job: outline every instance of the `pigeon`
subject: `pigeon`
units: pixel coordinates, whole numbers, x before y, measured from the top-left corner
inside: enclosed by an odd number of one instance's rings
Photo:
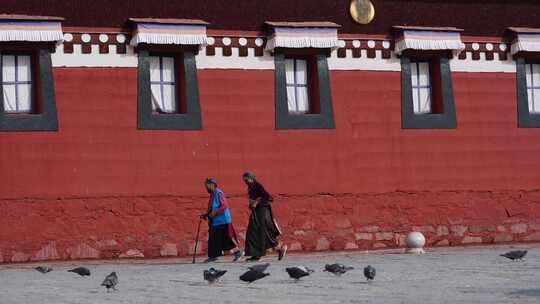
[[[107,288],[107,292],[109,292],[110,287],[111,288],[114,290],[116,290],[115,286],[117,285],[118,281],[118,277],[115,271],[106,276],[105,278],[101,285],[101,286],[105,286]]]
[[[376,269],[370,265],[368,265],[368,266],[364,268],[364,275],[368,281],[373,280],[374,280],[376,273]]]
[[[34,269],[43,274],[47,273],[53,270],[52,268],[44,266],[37,266],[39,267],[35,267]]]
[[[286,272],[288,273],[290,277],[296,279],[294,280],[298,280],[301,278],[309,275],[315,271],[304,266],[292,266],[294,267],[290,267],[286,268]]]
[[[250,266],[248,268],[249,270],[253,270],[261,272],[265,272],[266,270],[270,265],[269,263],[264,263],[266,264],[261,264]]]
[[[91,274],[89,269],[85,267],[79,267],[69,270],[68,271],[68,272],[72,272],[80,275],[81,276],[90,276],[90,274]]]
[[[227,271],[228,270],[220,270],[212,268],[211,268],[207,270],[204,270],[203,274],[204,280],[208,281],[211,284],[219,280],[220,277],[224,275]]]
[[[323,271],[329,272],[335,275],[341,275],[345,273],[350,270],[352,270],[355,268],[348,266],[346,266],[342,264],[336,264],[326,264],[325,266],[325,270]]]
[[[499,255],[505,257],[512,260],[521,260],[524,258],[528,251],[526,250],[516,250],[514,251],[510,251],[506,253]]]
[[[240,280],[246,282],[251,283],[255,281],[263,278],[270,275],[269,273],[265,273],[261,271],[253,270],[250,269],[239,277]]]

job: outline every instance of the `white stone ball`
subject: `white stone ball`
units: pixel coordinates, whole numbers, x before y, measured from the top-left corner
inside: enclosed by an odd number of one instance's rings
[[[424,235],[420,232],[411,232],[407,235],[406,240],[406,244],[408,248],[423,248],[426,242]]]

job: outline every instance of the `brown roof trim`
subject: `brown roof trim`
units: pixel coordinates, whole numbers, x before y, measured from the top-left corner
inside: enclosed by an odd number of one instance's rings
[[[342,26],[341,25],[331,22],[326,21],[318,22],[278,22],[266,21],[265,24],[274,27],[322,27],[339,28]]]
[[[508,30],[515,33],[540,33],[540,28],[536,28],[518,27],[509,27]]]
[[[132,30],[127,28],[117,27],[80,27],[66,26],[62,26],[63,32],[68,33],[80,33],[97,34],[95,33],[102,34],[100,33],[107,34],[114,34],[121,33],[128,34],[132,32]]]
[[[406,26],[400,25],[402,26],[394,26],[392,27],[393,29],[398,31],[407,30],[430,31],[436,31],[455,32],[463,32],[464,30],[459,28],[451,27],[433,27],[413,26]]]
[[[128,20],[135,23],[148,23],[169,24],[181,24],[202,25],[208,25],[209,23],[205,21],[197,19],[184,19],[164,18],[129,18]]]
[[[35,16],[27,15],[7,14],[0,14],[0,20],[13,20],[40,21],[62,21],[66,19],[62,17],[48,16]]]

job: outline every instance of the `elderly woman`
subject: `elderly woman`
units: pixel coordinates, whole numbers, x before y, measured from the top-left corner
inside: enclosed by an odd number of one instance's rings
[[[248,187],[249,206],[251,213],[246,235],[245,251],[245,255],[250,257],[247,261],[256,261],[266,254],[268,249],[273,249],[277,251],[279,261],[283,258],[287,250],[287,246],[278,241],[278,237],[282,234],[278,226],[274,219],[271,206],[273,200],[271,196],[257,180],[254,174],[250,172],[245,172],[242,178]]]
[[[202,219],[208,220],[209,224],[208,255],[206,262],[212,262],[217,261],[218,257],[222,256],[224,251],[230,250],[234,257],[233,261],[238,261],[242,254],[238,246],[237,236],[232,224],[230,210],[225,195],[222,190],[218,188],[217,181],[213,178],[207,178],[205,181],[205,187],[210,196],[207,213],[201,215]]]

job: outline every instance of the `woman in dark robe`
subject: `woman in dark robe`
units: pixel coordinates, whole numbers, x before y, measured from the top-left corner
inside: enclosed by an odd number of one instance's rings
[[[279,261],[283,258],[287,250],[287,246],[278,241],[278,237],[282,234],[273,216],[271,205],[273,200],[271,196],[257,180],[254,174],[250,172],[245,172],[242,178],[248,187],[249,206],[251,213],[246,235],[245,251],[245,255],[250,257],[247,261],[256,261],[266,254],[268,249],[273,249],[277,251]]]

